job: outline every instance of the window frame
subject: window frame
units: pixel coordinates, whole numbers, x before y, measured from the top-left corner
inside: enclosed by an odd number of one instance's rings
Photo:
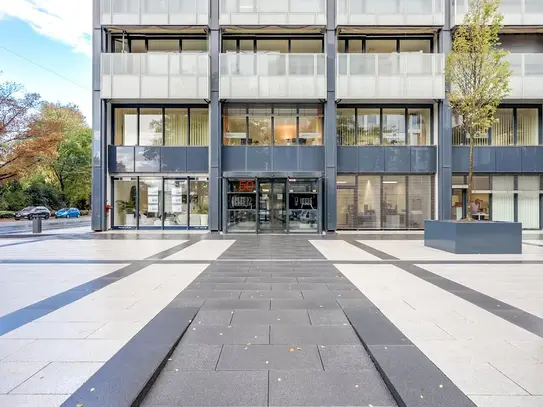
[[[429,35],[422,35],[418,36],[414,35],[407,36],[387,35],[366,36],[346,35],[340,35],[337,39],[339,45],[339,41],[345,41],[345,51],[341,53],[349,53],[349,40],[362,40],[362,49],[361,53],[365,54],[367,53],[367,49],[366,40],[396,40],[396,53],[400,53],[400,42],[403,40],[428,40],[430,43],[430,54],[434,52],[434,37]]]
[[[107,44],[107,53],[115,53],[115,41],[119,41],[126,40],[127,44],[127,49],[124,53],[132,53],[132,41],[137,40],[141,40],[145,41],[145,53],[149,53],[149,40],[178,40],[178,53],[197,52],[208,52],[209,48],[209,38],[204,34],[184,34],[180,36],[179,34],[174,35],[156,34],[113,34]],[[205,40],[207,44],[207,49],[203,51],[182,51],[182,40],[193,40],[195,39]],[[163,51],[166,52],[173,52],[171,51]]]
[[[261,39],[262,40],[288,40],[288,51],[287,53],[291,54],[292,44],[292,40],[320,40],[321,44],[321,54],[325,52],[325,44],[324,39],[322,35],[309,35],[260,35],[259,36],[253,35],[223,35],[221,39],[221,53],[232,52],[240,53],[241,52],[251,52],[249,51],[240,51],[240,41],[245,40],[252,40],[253,42],[252,52],[257,54],[257,41]],[[236,51],[225,51],[224,46],[224,40],[236,41]]]

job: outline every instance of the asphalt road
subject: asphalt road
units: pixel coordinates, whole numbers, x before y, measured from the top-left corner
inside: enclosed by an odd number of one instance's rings
[[[49,230],[71,228],[90,226],[90,217],[82,217],[84,218],[64,219],[55,219],[43,220],[42,230],[44,231]],[[32,231],[32,222],[27,220],[22,220],[20,221],[4,221],[0,222],[0,235],[7,234],[23,233]]]

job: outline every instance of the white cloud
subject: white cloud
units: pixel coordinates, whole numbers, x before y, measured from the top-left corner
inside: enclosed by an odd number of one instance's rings
[[[26,22],[38,33],[71,46],[75,52],[82,53],[90,56],[92,52],[91,40],[92,22],[92,0],[0,0],[0,19],[4,16],[8,16],[19,19]]]

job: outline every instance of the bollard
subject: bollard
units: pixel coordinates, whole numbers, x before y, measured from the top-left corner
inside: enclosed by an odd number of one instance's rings
[[[42,221],[41,217],[37,217],[32,220],[32,233],[36,234],[41,233],[42,233]]]

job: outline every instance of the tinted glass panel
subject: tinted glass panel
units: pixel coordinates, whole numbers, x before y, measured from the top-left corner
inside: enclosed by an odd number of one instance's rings
[[[163,124],[162,109],[148,108],[141,108],[139,118],[140,126],[140,130],[139,145],[148,146],[158,146],[163,144],[163,137],[162,133],[163,129]]]
[[[357,109],[358,133],[358,145],[380,145],[380,109]]]
[[[383,109],[383,144],[398,145],[405,145],[405,109]]]
[[[116,145],[136,145],[138,137],[137,136],[138,122],[137,109],[133,108],[124,108],[122,109],[115,109],[115,129],[114,140]]]
[[[186,146],[188,143],[188,112],[186,108],[165,109],[165,146]]]
[[[133,178],[124,178],[122,179],[115,179],[113,182],[114,201],[113,206],[113,226],[122,227],[136,227],[136,214],[137,179]]]

